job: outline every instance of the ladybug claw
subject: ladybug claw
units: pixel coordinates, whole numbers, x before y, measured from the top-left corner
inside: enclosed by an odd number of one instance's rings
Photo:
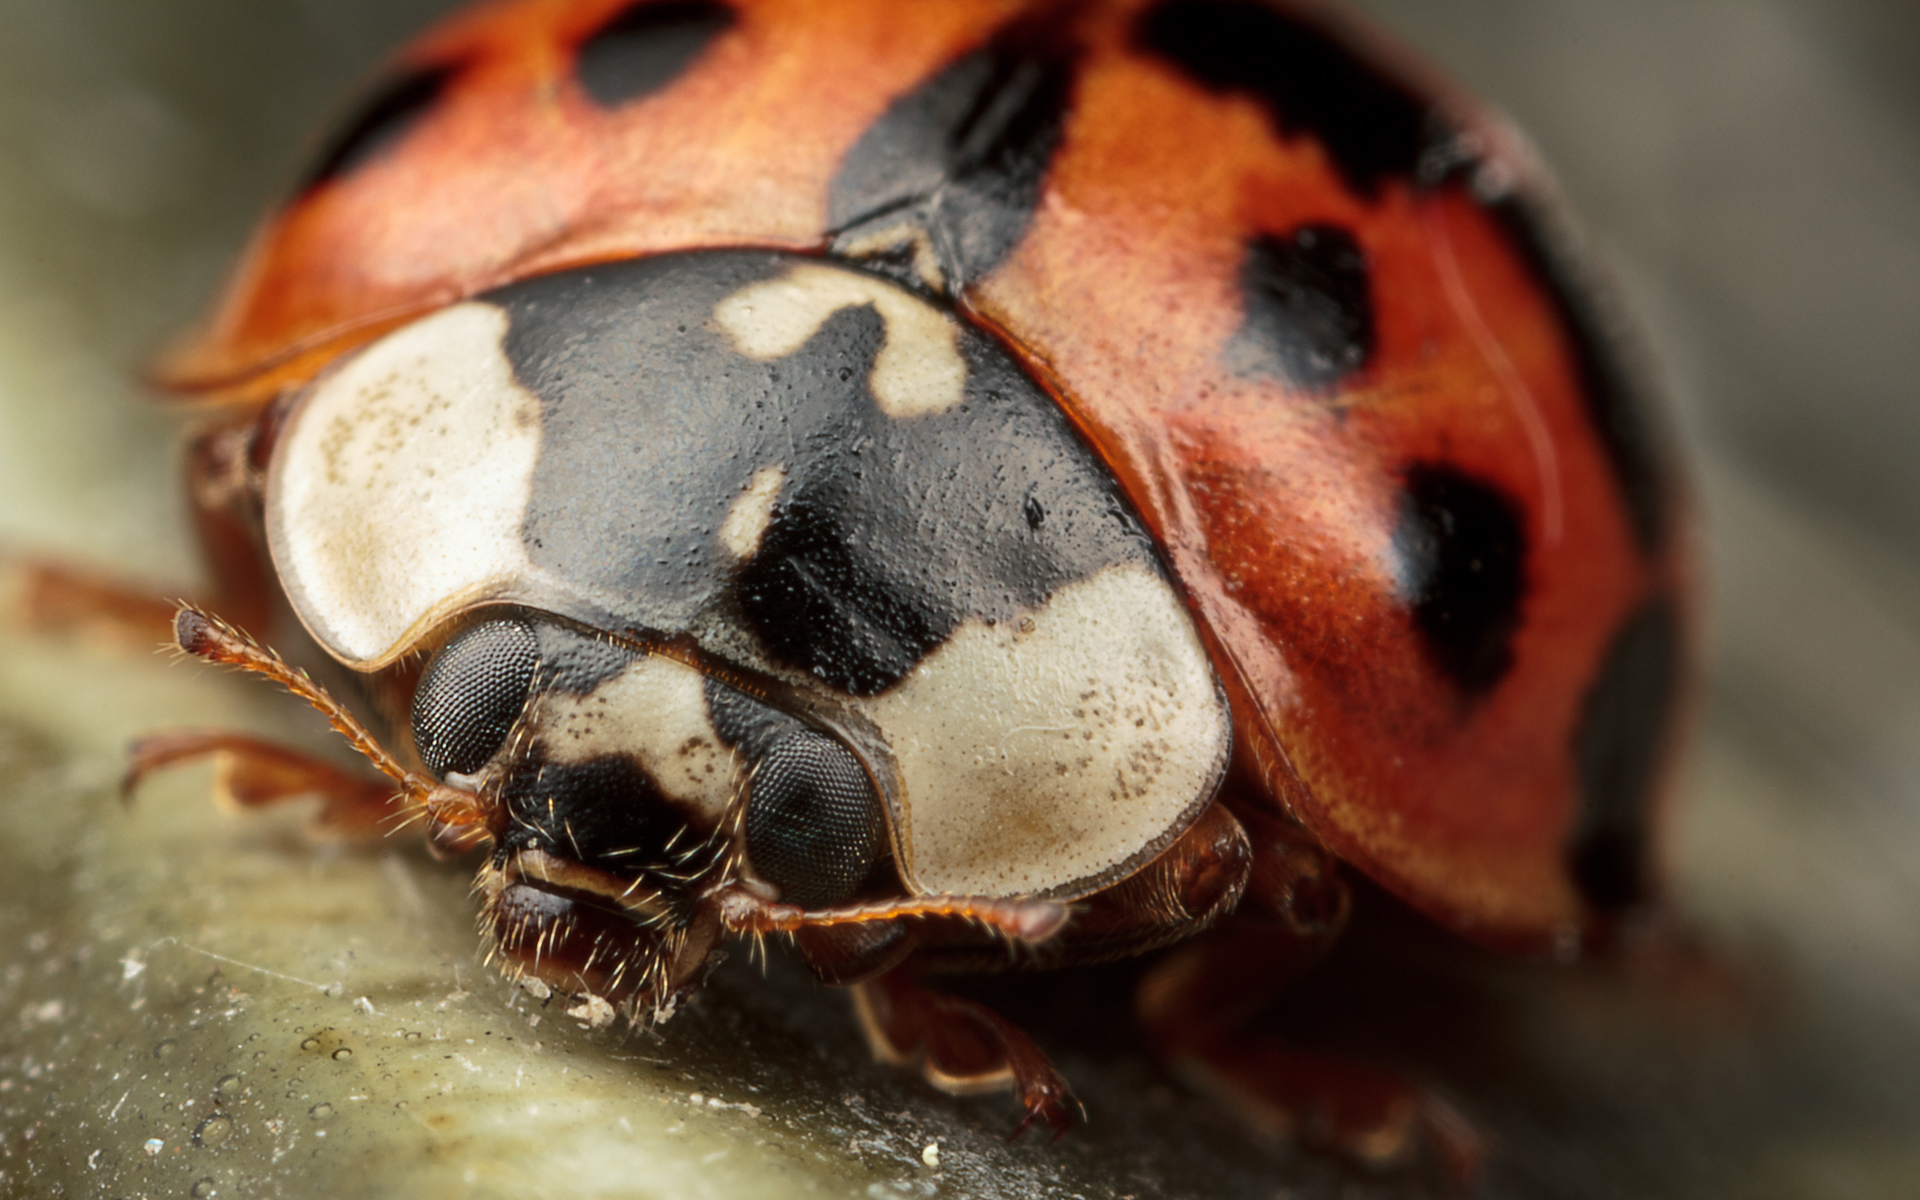
[[[1048,1069],[1049,1078],[1021,1088],[1021,1102],[1025,1111],[1006,1139],[1010,1143],[1017,1141],[1037,1121],[1051,1132],[1050,1142],[1057,1142],[1076,1124],[1084,1120],[1084,1108],[1072,1095],[1058,1075]]]
[[[1018,1140],[1036,1121],[1049,1128],[1055,1141],[1077,1122],[1073,1111],[1078,1105],[1067,1085],[1043,1053],[1024,1033],[990,1010],[974,1002],[922,989],[908,972],[898,969],[854,986],[855,1007],[876,1058],[899,1065],[918,1066],[925,1078],[939,1088],[959,1095],[1009,1087],[1016,1093],[1023,1112],[1007,1139]]]

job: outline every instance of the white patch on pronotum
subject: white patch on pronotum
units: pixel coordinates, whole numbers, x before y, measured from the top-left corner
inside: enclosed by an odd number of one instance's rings
[[[917,890],[995,896],[1042,894],[1072,898],[1095,890],[1159,852],[1210,800],[1226,765],[1231,723],[1212,668],[1184,606],[1165,579],[1144,565],[1129,563],[1061,588],[1039,609],[995,625],[969,620],[890,691],[859,705],[883,731],[900,771],[903,868]]]
[[[798,265],[778,278],[751,285],[720,302],[713,319],[740,353],[762,362],[798,352],[833,314],[847,307],[870,305],[881,315],[886,327],[886,340],[874,363],[868,385],[883,411],[896,418],[935,414],[958,406],[964,399],[967,369],[957,347],[958,326],[951,317],[899,287],[865,275],[814,264]]]
[[[388,662],[436,623],[477,599],[505,592],[533,573],[521,535],[541,440],[540,402],[517,382],[502,348],[509,316],[494,305],[470,301],[447,308],[377,341],[323,380],[295,407],[276,445],[267,491],[266,526],[273,559],[296,612],[322,645],[341,660],[362,669]]]
[[[720,541],[737,560],[746,561],[756,554],[772,518],[772,510],[785,476],[783,467],[771,466],[756,472],[747,488],[734,502],[718,533]]]

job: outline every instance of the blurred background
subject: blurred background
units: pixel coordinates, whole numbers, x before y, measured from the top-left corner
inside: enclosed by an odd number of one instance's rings
[[[1511,117],[1535,142],[1642,322],[1691,444],[1713,600],[1706,700],[1678,811],[1673,851],[1677,904],[1713,941],[1777,959],[1796,999],[1787,1032],[1734,1084],[1752,1096],[1702,1089],[1685,1119],[1717,1133],[1612,1128],[1596,1145],[1716,1146],[1715,1194],[1754,1196],[1920,1196],[1920,588],[1920,5],[1829,0],[1367,0],[1366,11]],[[198,313],[258,215],[291,185],[321,132],[384,53],[452,4],[417,0],[0,0],[0,543],[51,551],[180,588],[195,579],[173,458],[175,419],[142,402],[133,375],[143,355]],[[114,741],[0,657],[6,711],[80,739],[104,763]],[[1636,1194],[1624,1184],[1546,1188],[1541,1194]]]

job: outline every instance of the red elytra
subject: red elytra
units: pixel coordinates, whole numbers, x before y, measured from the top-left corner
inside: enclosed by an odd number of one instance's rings
[[[253,408],[407,319],[502,284],[568,266],[711,246],[847,253],[886,216],[885,179],[860,191],[862,139],[959,61],[1041,62],[1039,81],[1013,70],[1003,88],[1021,104],[1058,82],[1054,125],[1020,144],[1040,165],[967,155],[963,113],[944,175],[913,194],[953,303],[1018,355],[1078,424],[1142,511],[1197,615],[1232,702],[1238,759],[1273,804],[1339,857],[1461,934],[1506,949],[1563,952],[1619,906],[1644,897],[1685,624],[1687,572],[1661,453],[1545,203],[1540,173],[1497,121],[1314,7],[1201,0],[1053,5],[962,1],[904,7],[881,0],[634,5],[628,0],[501,0],[453,18],[399,55],[377,119],[259,232],[211,320],[155,370],[170,391]],[[638,14],[682,38],[635,93],[607,102],[582,80],[581,48]],[[1276,359],[1256,343],[1278,319],[1354,360]],[[967,197],[1018,227],[988,254],[966,250]],[[1293,80],[1258,73],[1260,40],[1313,66]],[[1032,186],[960,188],[958,170]]]

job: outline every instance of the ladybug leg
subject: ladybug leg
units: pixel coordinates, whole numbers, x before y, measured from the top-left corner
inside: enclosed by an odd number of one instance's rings
[[[1040,901],[999,902],[1010,908],[996,926],[1001,936],[1020,944],[1020,956],[1033,966],[1097,962],[1131,955],[1195,935],[1233,908],[1247,882],[1252,860],[1249,840],[1234,816],[1218,804],[1211,806],[1175,843],[1126,881],[1075,904],[1063,927],[1045,909],[1061,907]],[[878,1059],[900,1065],[917,1066],[929,1081],[947,1091],[964,1094],[1010,1087],[1016,1091],[1024,1112],[1014,1137],[1038,1120],[1059,1135],[1074,1121],[1066,1084],[1031,1040],[1004,1019],[976,1003],[924,990],[915,980],[912,962],[874,977],[856,976],[854,991],[859,1018]],[[977,929],[953,941],[936,927],[869,945],[839,947],[800,943],[817,973],[823,968],[814,959],[837,950],[862,966],[915,952],[915,962],[961,966],[978,953]],[[1000,915],[989,908],[967,912],[969,925]],[[830,958],[828,967],[841,967],[839,983],[852,973]],[[833,932],[840,926],[824,926],[801,934]]]
[[[156,596],[128,587],[120,580],[55,559],[26,555],[0,557],[0,618],[7,627],[35,635],[66,637],[115,645],[130,649],[152,649],[170,624],[174,606]]]
[[[810,971],[822,982],[834,986],[851,986],[895,968],[912,953],[916,943],[902,921],[889,921],[868,924],[799,929],[792,934],[795,945]]]
[[[302,795],[319,795],[324,801],[320,823],[341,832],[360,835],[390,832],[396,819],[425,818],[429,844],[438,853],[453,854],[488,840],[500,816],[498,802],[439,782],[409,769],[386,750],[357,717],[310,678],[232,626],[190,605],[181,605],[174,617],[174,643],[182,652],[205,662],[233,666],[270,678],[316,709],[385,779],[357,776],[309,755],[243,735],[213,731],[182,731],[152,735],[135,743],[122,789],[128,795],[150,774],[169,765],[212,757],[218,763],[220,792],[241,806],[260,807]]]
[[[265,631],[271,619],[280,588],[265,549],[258,519],[264,492],[265,463],[258,461],[262,425],[274,419],[271,407],[263,413],[249,413],[200,430],[188,443],[186,459],[188,489],[194,525],[213,584],[211,606],[240,628]]]
[[[188,489],[194,526],[212,577],[212,606],[243,627],[261,629],[270,618],[277,586],[260,547],[256,517],[260,472],[252,461],[258,415],[250,411],[199,430],[188,442],[186,460]],[[36,634],[78,637],[145,650],[161,639],[173,618],[175,603],[125,579],[50,558],[22,555],[0,557],[0,585],[9,624]]]
[[[1430,1151],[1453,1183],[1464,1186],[1478,1174],[1484,1155],[1483,1141],[1464,1117],[1442,1099],[1396,1074],[1337,1057],[1302,1051],[1243,1028],[1275,994],[1316,962],[1336,938],[1349,914],[1349,894],[1330,857],[1282,821],[1259,815],[1242,815],[1252,840],[1254,863],[1247,891],[1236,914],[1203,937],[1180,947],[1153,967],[1141,983],[1136,1005],[1148,1034],[1170,1066],[1190,1084],[1233,1108],[1252,1128],[1276,1138],[1294,1138],[1373,1168],[1401,1168]]]
[[[379,836],[391,831],[397,819],[407,813],[399,790],[390,779],[349,771],[302,752],[244,735],[220,731],[180,730],[152,734],[138,739],[130,748],[128,768],[122,779],[122,794],[129,798],[150,775],[175,765],[211,758],[215,771],[215,796],[221,802],[247,808],[266,807],[303,796],[318,796],[322,801],[317,823],[325,831],[353,837]]]
[[[860,1022],[876,1058],[896,1065],[917,1066],[927,1081],[947,1092],[964,1095],[1012,1088],[1024,1113],[1008,1139],[1015,1139],[1037,1120],[1059,1136],[1074,1123],[1074,1105],[1069,1088],[1042,1051],[1023,1032],[982,1005],[923,989],[908,970],[897,969],[854,986],[853,993]]]
[[[265,807],[301,796],[318,796],[323,800],[317,824],[328,831],[356,837],[388,833],[406,792],[393,778],[349,772],[315,756],[244,734],[214,730],[174,730],[145,735],[133,743],[121,785],[122,796],[129,799],[150,775],[174,765],[212,759],[215,770],[215,797],[222,802],[249,808]],[[250,667],[289,685],[301,685],[338,712],[321,709],[331,717],[351,718],[313,683],[230,626],[183,605],[169,619],[174,644],[185,653],[210,661]]]
[[[1070,923],[1058,938],[1036,950],[1038,965],[1082,965],[1129,957],[1195,937],[1233,911],[1248,883],[1253,862],[1252,846],[1240,822],[1222,804],[1214,803],[1167,849],[1122,882],[1077,902]]]

